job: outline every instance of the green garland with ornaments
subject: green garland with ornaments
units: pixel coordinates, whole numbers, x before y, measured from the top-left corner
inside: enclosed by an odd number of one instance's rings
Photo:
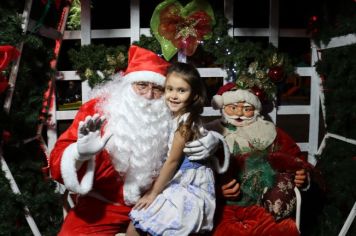
[[[236,82],[239,87],[244,89],[251,88],[255,88],[262,92],[262,90],[267,99],[275,99],[277,91],[275,83],[283,82],[284,78],[294,73],[294,68],[288,56],[278,51],[278,49],[269,44],[266,48],[257,43],[249,42],[241,42],[227,35],[229,26],[225,17],[219,14],[215,16],[216,23],[212,29],[211,36],[207,39],[201,41],[196,53],[202,61],[207,67],[219,67],[226,69],[228,76],[227,80]],[[93,44],[84,46],[77,50],[71,49],[69,52],[70,60],[74,68],[80,76],[82,80],[88,80],[90,86],[94,87],[110,79],[114,73],[124,69],[127,63],[127,54],[125,46],[119,46],[116,48]],[[142,35],[139,41],[134,42],[134,44],[150,50],[162,55],[163,54],[160,43],[153,37],[149,37]],[[194,60],[195,54],[187,58]],[[171,60],[177,60],[174,56]],[[209,62],[204,62],[208,58]]]
[[[107,47],[103,44],[97,45],[91,44],[80,47],[82,48],[78,51],[71,48],[68,52],[69,57],[78,75],[84,80],[88,80],[89,86],[92,88],[109,80],[111,76],[127,67],[127,46]]]

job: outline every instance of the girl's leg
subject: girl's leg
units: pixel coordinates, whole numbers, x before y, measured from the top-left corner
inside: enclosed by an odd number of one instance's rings
[[[139,236],[141,235],[134,226],[132,222],[131,221],[128,227],[126,232],[126,236]]]

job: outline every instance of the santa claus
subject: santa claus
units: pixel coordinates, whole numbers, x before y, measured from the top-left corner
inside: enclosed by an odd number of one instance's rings
[[[171,117],[162,97],[164,91],[165,73],[170,64],[151,51],[132,45],[129,50],[129,57],[128,66],[123,76],[119,76],[95,91],[92,99],[83,105],[79,110],[72,124],[59,138],[50,156],[50,164],[51,176],[56,180],[64,184],[67,189],[79,195],[75,206],[66,217],[59,235],[88,235],[92,234],[111,235],[124,231],[129,221],[128,213],[142,194],[149,189],[166,157],[168,139]],[[208,157],[219,141],[212,135],[208,135],[198,141],[189,144],[186,150],[195,153],[185,153],[192,159],[198,159]]]
[[[297,145],[288,135],[269,121],[263,119],[260,113],[262,108],[261,99],[251,90],[239,87],[237,83],[227,83],[219,89],[218,93],[212,99],[212,107],[221,111],[222,118],[207,124],[207,128],[218,132],[224,136],[232,155],[228,172],[220,178],[218,183],[222,193],[222,199],[217,205],[217,224],[214,231],[214,236],[231,235],[261,236],[268,235],[300,235],[292,216],[295,205],[294,186],[301,187],[306,187],[308,181],[307,172],[309,166]]]

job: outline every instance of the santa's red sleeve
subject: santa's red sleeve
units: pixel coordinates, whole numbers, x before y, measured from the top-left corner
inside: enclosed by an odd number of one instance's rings
[[[97,99],[94,99],[82,105],[71,125],[58,139],[50,155],[50,172],[52,178],[62,183],[70,190],[77,193],[84,194],[91,190],[95,167],[95,158],[85,162],[78,171],[76,168],[76,161],[75,156],[79,155],[76,148],[77,132],[79,122],[84,120],[87,116],[96,114],[96,109]]]
[[[310,165],[307,161],[305,155],[303,155],[299,147],[293,139],[285,132],[277,127],[277,136],[275,141],[273,144],[273,149],[269,156],[269,162],[274,169],[280,172],[294,172],[301,169],[310,169]]]

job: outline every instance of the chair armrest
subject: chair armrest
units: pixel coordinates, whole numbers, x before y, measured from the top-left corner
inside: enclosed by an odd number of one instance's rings
[[[299,232],[300,232],[300,222],[301,206],[301,200],[302,202],[300,191],[296,186],[294,189],[294,190],[296,197],[296,215],[295,219],[296,223],[296,226]]]

